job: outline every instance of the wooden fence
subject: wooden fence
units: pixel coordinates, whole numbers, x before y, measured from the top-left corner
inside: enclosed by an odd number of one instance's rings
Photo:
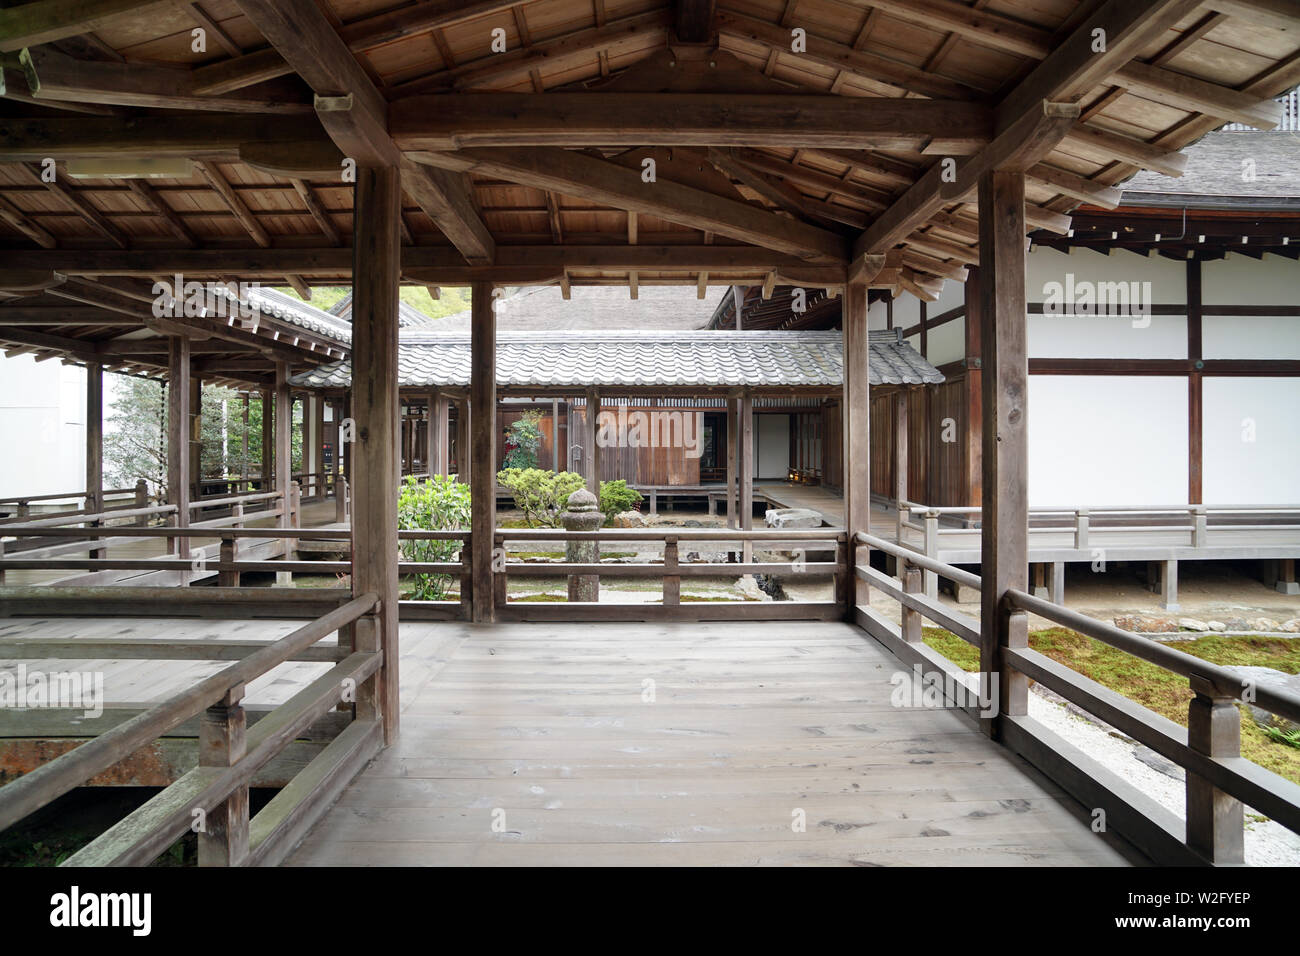
[[[984,721],[991,734],[1019,753],[1090,808],[1103,809],[1105,822],[1159,864],[1241,864],[1244,856],[1243,804],[1251,807],[1300,834],[1300,786],[1240,756],[1240,700],[1292,721],[1300,721],[1300,695],[1245,681],[1234,673],[1141,635],[1133,634],[1012,588],[1002,610],[1008,614],[1034,614],[1188,679],[1192,695],[1187,729],[1027,647],[986,647],[979,620],[947,607],[925,593],[920,575],[928,571],[978,590],[981,578],[876,536],[859,534],[856,543],[892,556],[897,561],[897,579],[862,563],[855,568],[857,577],[901,604],[901,623],[897,626],[867,606],[856,607],[857,622],[908,666],[918,665],[954,692],[950,702]],[[1171,760],[1186,772],[1186,819],[1176,816],[1117,774],[1100,765],[1027,715],[988,711],[999,690],[1035,680],[1122,733]],[[922,641],[922,620],[929,620],[981,650],[981,660],[997,662],[995,670],[977,675],[967,673]]]

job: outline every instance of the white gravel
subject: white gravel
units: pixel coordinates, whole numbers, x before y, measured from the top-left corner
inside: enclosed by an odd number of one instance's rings
[[[1108,726],[1069,710],[1065,705],[1043,695],[1034,688],[1029,697],[1030,716],[1181,818],[1185,817],[1185,791],[1183,781],[1163,774],[1137,758],[1138,744]],[[1300,866],[1300,836],[1271,820],[1260,822],[1250,819],[1260,815],[1251,808],[1246,807],[1245,859],[1249,866]]]

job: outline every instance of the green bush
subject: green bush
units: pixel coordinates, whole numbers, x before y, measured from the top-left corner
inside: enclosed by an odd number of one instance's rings
[[[513,497],[517,508],[524,513],[528,527],[560,527],[559,515],[564,509],[571,494],[584,486],[585,482],[582,476],[571,472],[556,472],[534,468],[524,469],[509,467],[497,473],[497,480]]]
[[[540,425],[542,414],[539,410],[524,411],[521,417],[510,425],[506,437],[507,452],[504,458],[506,469],[535,470],[539,461],[537,453],[542,441],[542,433]]]
[[[634,489],[628,487],[625,480],[621,479],[615,481],[601,482],[599,494],[599,507],[605,516],[605,523],[610,524],[618,513],[634,509],[641,504],[643,496]]]
[[[401,488],[399,500],[398,523],[400,529],[437,530],[462,530],[470,527],[471,517],[470,487],[448,476],[434,476],[431,480],[419,481],[413,476],[407,476]],[[404,560],[422,562],[448,561],[453,559],[462,546],[459,540],[401,540],[401,550]],[[415,574],[412,598],[416,600],[433,601],[445,599],[452,576],[436,574]]]

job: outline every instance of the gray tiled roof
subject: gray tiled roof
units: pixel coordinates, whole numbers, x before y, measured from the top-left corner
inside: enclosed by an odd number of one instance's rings
[[[1187,158],[1186,170],[1181,177],[1173,178],[1148,171],[1138,173],[1123,185],[1123,205],[1140,205],[1161,200],[1194,206],[1214,205],[1214,199],[1226,204],[1250,204],[1261,208],[1300,205],[1300,133],[1284,131],[1257,132],[1221,131],[1210,133],[1183,151]],[[1252,168],[1254,173],[1253,179],[1242,174]]]
[[[496,310],[498,334],[535,332],[548,333],[559,330],[635,331],[648,330],[696,330],[706,326],[723,291],[714,287],[708,290],[705,299],[699,299],[695,286],[641,286],[634,301],[626,286],[573,286],[567,300],[559,286],[540,286],[523,288],[497,302]],[[446,335],[459,333],[469,335],[472,311],[466,310],[440,318],[427,317],[403,327],[413,331],[426,331]]]
[[[409,303],[399,300],[399,328],[422,327],[427,323],[435,320]],[[329,314],[347,322],[351,324],[353,293],[349,292],[333,306],[328,310]]]
[[[497,338],[497,383],[506,387],[561,387],[746,386],[833,387],[843,384],[841,337],[839,332],[708,331],[698,332],[564,332],[499,334]],[[402,386],[421,387],[467,386],[470,381],[470,337],[406,332],[399,341],[399,381]],[[870,334],[871,385],[938,384],[945,378],[914,349],[900,341],[896,331]],[[308,387],[348,387],[351,383],[350,362],[340,360],[294,376],[292,383]]]
[[[264,315],[268,315],[344,344],[351,343],[351,329],[348,323],[328,313],[273,288],[257,286],[249,289],[248,304]]]

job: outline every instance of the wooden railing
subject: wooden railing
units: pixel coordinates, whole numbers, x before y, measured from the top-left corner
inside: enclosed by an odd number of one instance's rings
[[[382,661],[376,620],[379,604],[376,595],[363,593],[277,640],[250,648],[242,641],[236,662],[0,788],[0,831],[90,780],[199,714],[198,765],[68,859],[66,866],[143,865],[153,860],[193,828],[198,831],[200,866],[273,864],[282,859],[357,772],[381,747],[382,734],[377,677]],[[250,818],[248,791],[255,774],[319,719],[341,703],[351,705],[353,721],[259,812]],[[248,684],[288,660],[331,660],[334,666],[250,728],[241,702]],[[78,657],[87,653],[76,641],[27,647],[20,640],[0,640],[0,656],[8,658]],[[157,659],[220,656],[231,649],[156,642],[141,653]],[[338,646],[315,649],[313,645],[337,631]],[[97,608],[87,600],[81,613],[93,616]]]
[[[497,530],[493,546],[502,555],[507,543],[533,542],[565,545],[569,542],[625,543],[656,546],[661,560],[642,563],[532,563],[507,560],[494,574],[495,603],[499,620],[707,620],[840,619],[843,615],[843,596],[848,572],[844,531],[837,529],[768,529],[752,530],[669,528],[635,529],[603,528],[589,533],[550,529]],[[509,577],[563,577],[567,576],[663,580],[663,604],[634,604],[508,601]],[[787,601],[712,600],[682,603],[681,594],[682,578],[731,577],[753,574],[803,577],[828,574],[835,578],[834,600],[813,602]],[[686,544],[734,547],[730,556],[740,560],[724,562],[682,562],[681,551]],[[752,548],[796,552],[793,560],[758,562],[744,558]],[[808,561],[802,556],[807,552],[831,552],[832,561]]]
[[[15,523],[31,519],[31,502],[44,502],[58,504],[66,503],[72,507],[49,513],[49,517],[66,517],[90,514],[90,496],[84,491],[67,493],[12,497],[0,499],[0,514],[8,515],[0,518],[0,526]],[[104,512],[120,511],[125,509],[146,507],[148,503],[147,484],[142,480],[132,488],[106,489],[100,493],[100,501],[127,495],[133,495],[131,503],[100,508]],[[80,508],[75,507],[79,502],[83,503]]]
[[[1240,713],[1236,704],[1243,701],[1293,721],[1300,721],[1300,695],[1247,681],[1227,669],[1017,590],[1008,590],[1003,611],[1011,615],[1031,613],[1188,679],[1192,695],[1187,729],[1028,647],[986,647],[979,621],[947,607],[923,592],[920,573],[927,570],[979,590],[979,577],[875,536],[858,534],[857,543],[893,556],[897,562],[897,579],[859,563],[856,576],[901,604],[901,625],[895,625],[868,607],[856,607],[857,622],[909,666],[917,665],[938,676],[937,684],[954,690],[952,704],[987,722],[992,733],[1068,790],[1087,807],[1104,810],[1106,823],[1159,863],[1243,863],[1243,803],[1300,834],[1300,786],[1240,756]],[[1107,770],[1029,716],[996,712],[999,690],[1026,679],[1036,681],[1107,724],[1179,765],[1186,772],[1186,817],[1182,820],[1118,775]],[[975,675],[966,673],[922,641],[922,619],[930,620],[981,650],[981,660],[999,662],[995,671]]]

